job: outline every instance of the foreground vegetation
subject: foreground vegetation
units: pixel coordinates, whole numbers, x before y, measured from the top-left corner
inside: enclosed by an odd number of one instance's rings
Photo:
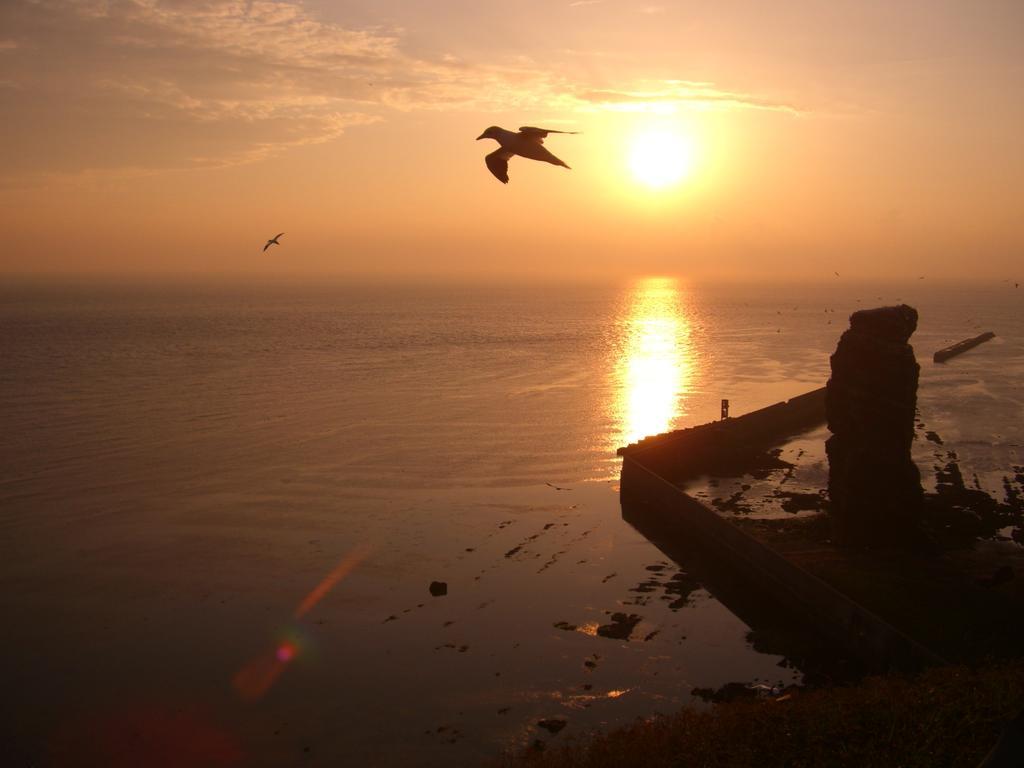
[[[891,676],[869,678],[851,687],[797,691],[777,699],[744,699],[714,706],[709,710],[684,709],[678,713],[544,750],[533,748],[509,764],[537,768],[598,768],[720,766],[761,768],[811,766],[904,767],[977,766],[995,743],[1003,726],[1024,704],[1024,662],[1019,661],[976,668],[950,667],[932,669],[913,679]]]

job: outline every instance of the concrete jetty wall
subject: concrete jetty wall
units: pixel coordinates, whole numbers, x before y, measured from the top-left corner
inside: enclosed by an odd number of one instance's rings
[[[741,416],[648,438],[618,450],[623,459],[620,489],[623,507],[640,505],[663,520],[732,571],[752,591],[784,609],[789,614],[871,668],[914,671],[927,664],[941,663],[941,658],[864,607],[746,533],[686,493],[676,484],[689,477],[707,473],[733,473],[748,461],[790,437],[825,422],[825,387]]]
[[[995,338],[995,334],[989,331],[972,338],[964,340],[955,344],[937,351],[933,355],[933,362],[939,363],[961,354],[983,343]]]
[[[695,544],[726,565],[754,591],[780,606],[844,651],[876,670],[893,669],[915,671],[929,664],[942,663],[942,659],[865,608],[739,529],[645,465],[644,455],[624,455],[620,489],[624,505],[640,505],[680,528]]]
[[[762,452],[791,435],[796,434],[825,422],[825,388],[823,387],[793,398],[741,416],[649,437],[617,450],[620,456],[634,458],[664,477],[673,480],[724,470]]]

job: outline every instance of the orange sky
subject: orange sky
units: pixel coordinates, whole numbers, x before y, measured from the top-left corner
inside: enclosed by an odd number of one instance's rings
[[[122,0],[8,0],[0,5],[1,211],[4,239],[0,273],[313,276],[577,278],[591,280],[657,271],[700,278],[825,279],[836,270],[852,277],[1014,278],[1024,247],[1020,200],[1024,198],[1024,101],[1019,94],[1024,77],[1024,5],[1015,0],[633,2],[629,0],[517,1],[514,13],[489,2]],[[582,130],[582,136],[550,136],[546,143],[573,171],[514,158],[507,187],[489,176],[482,159],[496,145],[473,139],[490,124]],[[641,136],[654,129],[689,147],[691,166],[678,183],[653,190],[632,172],[628,161]],[[262,254],[264,239],[283,230],[282,245]]]

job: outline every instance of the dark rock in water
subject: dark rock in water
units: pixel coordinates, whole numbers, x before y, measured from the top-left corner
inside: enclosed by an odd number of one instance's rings
[[[826,413],[832,436],[825,442],[829,463],[829,497],[837,539],[847,546],[909,544],[916,541],[922,513],[923,497],[919,470],[911,459],[911,446],[914,436],[919,367],[912,348],[907,342],[917,327],[917,311],[911,307],[902,305],[855,312],[850,318],[850,328],[843,333],[830,360],[832,374],[826,389]]]
[[[750,514],[754,510],[748,505],[742,502],[745,493],[741,490],[734,493],[727,499],[716,498],[712,499],[712,505],[722,512],[733,512],[737,514]]]
[[[648,593],[656,591],[661,585],[657,580],[647,580],[630,589],[629,591],[644,593]]]
[[[757,691],[745,683],[735,682],[730,682],[717,689],[705,688],[695,688],[691,690],[691,695],[710,703],[726,703],[742,699],[750,699],[757,698]]]
[[[1024,510],[1018,497],[1008,492],[1005,501],[1000,502],[981,489],[967,487],[954,452],[949,452],[946,465],[935,465],[936,492],[925,496],[925,522],[932,537],[945,548],[969,548],[974,546],[976,539],[998,538],[1002,529],[1012,526],[1019,526],[1024,518]]]
[[[979,585],[990,587],[996,587],[1013,580],[1015,574],[1013,568],[1008,565],[1003,565],[996,569],[991,576],[978,579]]]
[[[435,597],[447,595],[448,589],[446,582],[432,581],[429,587],[430,594]]]
[[[776,490],[773,495],[777,498],[784,499],[780,507],[785,511],[793,514],[803,511],[816,511],[821,510],[824,506],[824,499],[817,493],[785,492]]]
[[[606,625],[602,625],[598,627],[596,631],[598,635],[612,639],[628,639],[634,628],[643,618],[635,614],[614,613],[611,617],[613,623]]]
[[[545,719],[537,722],[537,726],[546,730],[553,734],[556,734],[565,728],[567,721],[562,719]]]
[[[702,584],[693,576],[685,572],[680,571],[673,575],[665,585],[665,595],[662,599],[671,600],[669,607],[672,611],[677,611],[690,603],[693,592],[702,588]]]

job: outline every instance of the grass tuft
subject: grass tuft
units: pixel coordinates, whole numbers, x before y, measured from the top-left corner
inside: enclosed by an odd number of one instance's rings
[[[606,733],[599,733],[561,747],[533,748],[507,761],[514,768],[679,768],[724,766],[742,768],[845,766],[892,768],[940,768],[944,766],[976,766],[994,745],[1002,728],[1024,704],[1024,660],[977,667],[948,667],[931,669],[912,679],[895,676],[870,677],[851,687],[798,691],[786,700],[742,700],[717,705],[710,710],[683,709],[675,715],[659,717]]]

